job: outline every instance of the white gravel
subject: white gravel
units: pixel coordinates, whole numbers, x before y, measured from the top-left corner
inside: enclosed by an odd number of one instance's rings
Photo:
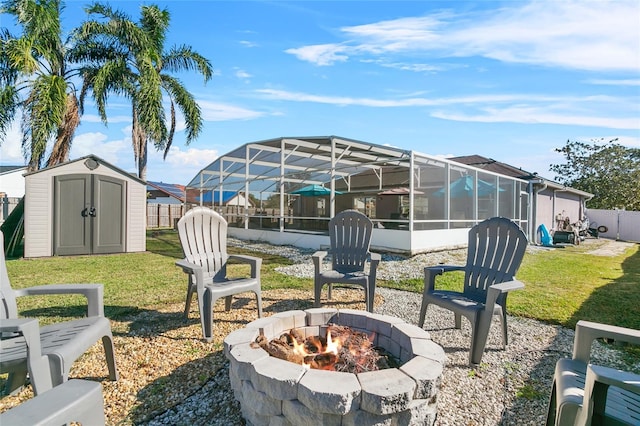
[[[495,320],[492,326],[482,364],[475,369],[468,366],[468,356],[470,337],[470,327],[464,319],[462,330],[454,329],[453,314],[437,307],[430,307],[425,325],[433,340],[444,348],[448,358],[438,399],[438,416],[435,425],[541,425],[545,422],[550,388],[556,360],[560,357],[570,356],[574,331],[524,318],[508,317],[510,343],[504,351],[501,347],[499,324]],[[244,425],[244,420],[239,415],[239,407],[230,389],[226,365],[197,392],[180,405],[158,416],[146,424],[154,425]],[[378,277],[421,277],[424,266],[442,263],[464,264],[465,250],[425,254],[407,260],[397,256],[383,256]],[[410,323],[417,324],[422,295],[378,287],[377,292],[385,301],[374,311],[399,317]],[[296,264],[279,269],[283,273],[312,277],[313,273],[310,259],[311,251],[304,251],[291,247],[279,247],[242,241],[243,248],[290,257]],[[624,366],[618,351],[596,344],[593,351],[595,362]],[[640,365],[633,365],[634,369],[640,369]]]

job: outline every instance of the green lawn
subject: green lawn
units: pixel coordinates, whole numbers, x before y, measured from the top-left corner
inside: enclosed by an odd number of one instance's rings
[[[527,285],[524,290],[511,293],[508,305],[511,314],[532,318],[573,328],[578,320],[582,319],[640,329],[640,246],[636,244],[621,255],[609,257],[591,255],[586,253],[602,241],[596,241],[588,245],[572,246],[555,250],[544,250],[526,254],[517,277]],[[186,279],[182,271],[173,262],[182,255],[176,232],[172,230],[148,232],[147,253],[7,260],[7,266],[12,286],[18,288],[47,283],[98,282],[105,285],[105,314],[111,318],[182,301],[185,295]],[[80,315],[85,302],[78,296],[19,298],[19,308],[22,316],[45,316],[53,320],[72,315]],[[263,289],[286,288],[300,288],[312,290],[312,281],[284,275],[274,271],[277,266],[290,264],[290,260],[277,256],[258,253],[263,258],[262,277]],[[416,291],[422,291],[422,280],[379,281],[377,285]],[[460,285],[460,275],[438,280],[439,285],[455,288]],[[231,267],[233,273],[244,273],[245,264]],[[248,252],[232,246],[233,253]],[[51,312],[51,306],[61,306]]]

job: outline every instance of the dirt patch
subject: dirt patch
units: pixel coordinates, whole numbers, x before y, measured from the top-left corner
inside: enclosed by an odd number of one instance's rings
[[[597,239],[599,240],[586,240],[585,242],[593,241],[597,241],[603,243],[593,250],[587,252],[587,254],[595,255],[600,256],[616,256],[622,254],[629,248],[633,247],[636,243],[627,242],[612,240]]]

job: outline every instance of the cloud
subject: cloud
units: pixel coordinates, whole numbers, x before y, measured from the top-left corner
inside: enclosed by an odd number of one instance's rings
[[[133,121],[131,115],[121,115],[115,116],[107,115],[107,119],[109,124],[118,123],[125,123]],[[101,123],[102,121],[99,115],[93,114],[83,114],[81,118],[82,122]]]
[[[232,105],[200,100],[198,103],[202,111],[202,118],[206,121],[219,121],[242,120],[246,120],[258,118],[265,114],[263,112],[255,111]]]
[[[301,60],[311,62],[319,66],[325,66],[332,65],[336,62],[343,62],[348,60],[348,56],[342,53],[353,49],[346,46],[335,44],[324,44],[320,45],[312,45],[299,48],[293,48],[285,50],[285,52],[294,55]]]
[[[532,107],[510,107],[508,108],[487,108],[482,112],[474,114],[472,113],[457,113],[435,112],[430,116],[442,119],[454,121],[469,122],[495,123],[502,122],[530,124],[549,124],[568,125],[589,126],[616,129],[638,129],[638,118],[624,118],[583,115],[572,115],[569,113],[561,113],[548,111],[544,108]]]
[[[358,106],[382,108],[421,107],[455,107],[455,110],[437,110],[429,113],[432,117],[452,121],[495,123],[502,122],[536,124],[551,124],[593,126],[600,126],[613,129],[638,129],[640,125],[633,101],[629,99],[606,96],[572,96],[517,94],[472,95],[436,98],[414,97],[391,99],[381,99],[318,95],[272,89],[262,89],[257,92],[269,98],[297,102],[308,102],[344,106]],[[583,105],[588,105],[589,109],[585,110]],[[598,116],[591,112],[598,111]],[[608,116],[601,112],[608,111]]]
[[[591,79],[586,81],[587,83],[595,85],[623,86],[640,86],[640,79]]]
[[[240,69],[236,69],[235,74],[236,77],[242,79],[248,79],[252,77],[252,75],[245,71]]]
[[[126,155],[131,159],[133,158],[133,152],[131,146],[131,139],[127,138],[118,140],[108,141],[108,137],[106,134],[97,132],[88,132],[75,135],[73,140],[70,154],[70,158],[76,158],[92,154],[97,156],[115,165],[120,165],[124,163],[123,156]]]
[[[249,48],[258,47],[259,45],[257,43],[245,40],[242,40],[238,42],[245,47]]]
[[[13,120],[11,127],[7,131],[5,137],[0,146],[0,162],[7,165],[20,165],[27,164],[22,154],[21,140],[22,137],[18,120]]]
[[[426,16],[401,18],[362,25],[340,28],[342,42],[298,47],[286,50],[301,60],[324,66],[346,61],[353,57],[369,56],[430,54],[437,58],[479,56],[504,62],[529,64],[594,71],[608,70],[637,72],[640,62],[640,26],[637,21],[640,8],[637,1],[551,1],[509,2],[502,8],[457,14],[442,11]]]

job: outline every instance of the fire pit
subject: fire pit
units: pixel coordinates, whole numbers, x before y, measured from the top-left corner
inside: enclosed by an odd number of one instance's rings
[[[244,418],[252,425],[302,425],[306,424],[365,425],[399,424],[432,425],[436,417],[436,402],[446,357],[442,348],[430,340],[428,332],[394,317],[348,309],[313,308],[302,311],[287,311],[251,322],[244,328],[230,333],[224,340],[225,353],[230,362],[230,381],[236,398],[240,403]],[[271,356],[254,342],[261,335],[270,340],[292,330],[307,336],[320,336],[329,323],[343,326],[372,335],[373,344],[385,350],[401,362],[399,367],[356,373],[312,369]]]

